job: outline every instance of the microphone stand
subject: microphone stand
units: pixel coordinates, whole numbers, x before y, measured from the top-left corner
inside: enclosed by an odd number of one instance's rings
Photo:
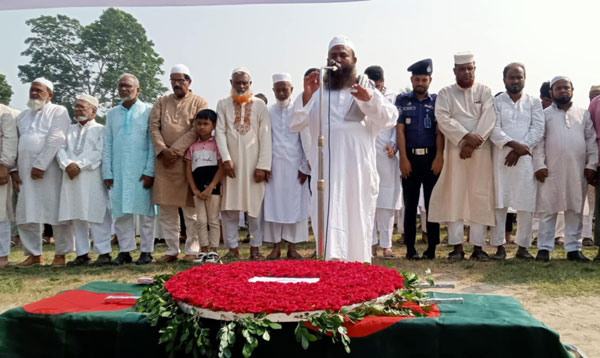
[[[325,184],[323,163],[324,159],[324,152],[325,140],[323,132],[323,99],[324,79],[325,71],[336,71],[339,66],[333,65],[331,66],[321,66],[319,74],[319,127],[318,148],[319,146],[318,155],[318,178],[317,182],[318,208],[318,224],[317,247],[317,257],[326,258],[324,239],[325,218],[324,211],[324,196]]]

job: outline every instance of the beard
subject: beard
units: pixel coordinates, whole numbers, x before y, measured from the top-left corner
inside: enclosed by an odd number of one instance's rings
[[[553,100],[559,105],[565,105],[571,102],[572,98],[571,96],[563,96],[559,97],[554,97]]]
[[[523,90],[523,86],[519,85],[515,85],[511,86],[507,86],[505,87],[508,93],[513,94],[518,94],[522,92]]]
[[[232,88],[230,93],[233,100],[235,102],[239,104],[242,104],[247,102],[252,98],[253,94],[251,90],[249,89],[244,92],[239,92],[233,88]]]
[[[131,101],[136,98],[136,94],[129,94],[131,95],[124,96],[120,96],[121,100],[125,102],[130,101]]]
[[[421,95],[426,94],[428,90],[428,88],[422,86],[418,86],[412,89],[415,94]]]
[[[43,100],[39,99],[29,99],[27,103],[27,107],[35,111],[40,110],[45,104],[45,102]]]
[[[89,119],[87,116],[75,116],[75,118],[74,118],[77,122],[81,122],[86,121]]]
[[[354,66],[343,66],[336,71],[332,72],[328,72],[325,80],[329,85],[331,90],[340,90],[346,88],[350,88],[356,81],[357,76]]]
[[[474,78],[468,79],[470,80],[465,80],[457,78],[456,77],[456,81],[459,86],[464,89],[467,89],[472,87],[474,83]]]
[[[278,105],[282,108],[287,108],[291,101],[291,99],[290,97],[286,98],[288,99],[282,100],[277,99],[276,101]]]

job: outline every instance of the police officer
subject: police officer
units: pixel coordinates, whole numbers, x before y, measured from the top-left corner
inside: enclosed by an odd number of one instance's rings
[[[419,255],[415,248],[416,224],[416,213],[418,205],[421,184],[423,188],[426,209],[428,213],[430,198],[434,186],[442,169],[444,142],[443,135],[437,128],[434,109],[435,105],[436,95],[427,93],[432,79],[432,59],[426,59],[417,62],[410,66],[407,70],[412,73],[411,80],[413,91],[397,96],[395,104],[399,110],[399,115],[397,127],[397,141],[400,157],[400,167],[402,178],[403,196],[405,212],[404,221],[404,241],[407,248],[406,258],[413,260],[420,259]],[[436,247],[439,242],[439,223],[426,222],[428,237],[428,248],[423,254],[422,259],[434,259]]]

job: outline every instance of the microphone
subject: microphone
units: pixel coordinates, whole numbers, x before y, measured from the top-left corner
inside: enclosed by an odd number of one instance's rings
[[[328,59],[327,64],[330,70],[332,71],[336,71],[338,70],[342,67],[341,64],[336,61],[332,59]]]

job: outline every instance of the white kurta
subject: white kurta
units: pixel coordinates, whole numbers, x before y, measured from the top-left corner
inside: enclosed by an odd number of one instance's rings
[[[398,153],[390,159],[384,150],[385,145],[391,145],[396,147],[396,125],[395,127],[380,131],[377,136],[375,144],[377,169],[379,177],[379,191],[376,208],[398,210],[402,209],[402,189]],[[387,92],[383,96],[394,105],[396,94]]]
[[[545,118],[545,135],[534,150],[534,172],[547,167],[548,176],[543,183],[538,183],[537,202],[536,212],[541,213],[554,213],[571,210],[581,214],[587,190],[587,182],[583,175],[585,169],[597,170],[598,161],[598,146],[596,142],[596,134],[588,111],[583,108],[573,106],[566,112],[560,109],[554,103],[544,110]]]
[[[289,117],[293,110],[293,102],[283,109],[278,103],[268,106],[271,125],[272,145],[272,154],[271,177],[269,181],[265,186],[264,209],[264,221],[286,224],[295,224],[308,218],[308,207],[310,196],[307,179],[304,184],[300,184],[298,177],[298,171],[310,174],[303,148],[301,133],[305,136],[310,136],[307,128],[300,133],[291,131],[289,123]]]
[[[535,212],[537,184],[534,174],[532,156],[526,155],[520,157],[516,165],[511,167],[504,164],[506,157],[513,149],[505,144],[511,141],[515,141],[525,145],[532,151],[541,139],[544,133],[544,113],[540,100],[529,95],[525,94],[515,103],[506,92],[494,98],[494,106],[496,114],[496,122],[490,138],[493,144],[492,153],[494,175],[495,208],[512,208],[519,211]]]
[[[62,178],[62,173],[55,158],[57,152],[64,142],[67,129],[71,122],[69,115],[65,107],[47,102],[42,109],[35,111],[30,109],[22,112],[17,118],[17,125],[19,133],[18,153],[17,166],[22,183],[17,203],[16,214],[16,224],[35,223],[45,223],[53,225],[58,224],[59,203]],[[31,170],[34,167],[45,171],[43,179],[33,180],[31,176]]]
[[[20,112],[7,106],[0,104],[0,165],[10,169],[14,167],[17,155],[17,147],[18,143],[16,123],[16,118]],[[0,186],[0,223],[7,220],[14,221],[12,205],[12,187],[10,179],[6,184]]]
[[[103,223],[108,203],[108,192],[103,182],[101,168],[104,137],[104,126],[92,119],[83,126],[78,123],[73,124],[68,128],[66,140],[57,154],[57,160],[63,172],[62,185],[60,193],[59,221],[76,220],[81,220],[93,223]],[[73,162],[80,168],[80,173],[74,179],[70,179],[65,169]]]
[[[325,138],[324,157],[324,170],[325,188],[324,192],[325,232],[325,258],[349,261],[371,262],[371,244],[379,182],[376,165],[375,139],[379,131],[393,128],[398,116],[397,108],[373,87],[368,89],[372,95],[370,100],[366,102],[355,100],[349,89],[324,92],[323,115],[323,130]],[[294,113],[291,118],[292,129],[298,131],[309,126],[311,136],[315,141],[319,134],[319,91],[316,91],[306,105],[302,107],[302,93],[296,101]],[[316,233],[318,226],[318,196],[316,191],[311,200],[311,220]],[[313,169],[313,176],[317,178],[318,148],[316,144],[311,145],[310,160]],[[330,108],[330,117],[328,121],[328,108]]]
[[[272,158],[271,145],[271,128],[268,109],[262,100],[254,99],[251,105],[243,104],[237,114],[232,97],[228,97],[219,101],[217,105],[217,111],[216,140],[223,162],[231,160],[234,166],[236,177],[232,178],[224,176],[223,180],[224,184],[223,195],[221,202],[221,210],[228,210],[248,212],[248,215],[255,218],[259,217],[264,197],[264,182],[258,183],[254,180],[255,169],[260,169],[270,171]],[[245,115],[250,112],[249,118]]]
[[[440,176],[432,192],[428,214],[430,222],[447,223],[462,221],[483,225],[494,226],[495,222],[493,176],[490,141],[487,140],[491,133],[496,120],[490,88],[476,82],[470,89],[464,89],[456,84],[445,87],[438,93],[435,109],[435,114],[439,128],[445,136],[444,163]],[[460,159],[460,152],[465,143],[463,137],[468,133],[473,133],[482,136],[485,140],[481,146],[473,151],[471,158],[465,159]]]

